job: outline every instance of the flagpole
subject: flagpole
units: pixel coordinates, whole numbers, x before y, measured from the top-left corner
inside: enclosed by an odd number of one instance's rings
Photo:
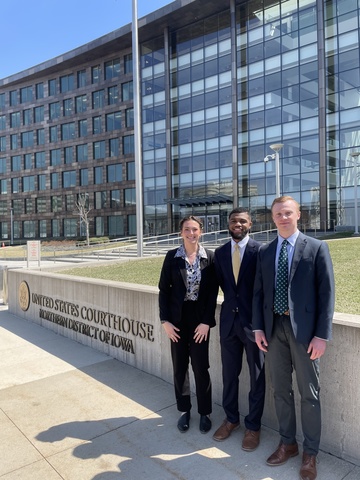
[[[138,19],[137,0],[132,0],[132,45],[133,67],[133,94],[134,116],[134,144],[135,166],[135,178],[136,200],[136,207],[137,257],[143,257],[143,206],[142,183],[141,130],[140,90],[139,73],[139,55],[138,32]]]

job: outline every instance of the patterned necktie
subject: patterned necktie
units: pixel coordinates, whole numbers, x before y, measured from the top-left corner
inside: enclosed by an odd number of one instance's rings
[[[282,244],[279,256],[277,273],[274,306],[274,312],[282,316],[288,309],[288,254],[287,249],[288,241],[284,240]]]
[[[241,262],[240,255],[240,249],[238,243],[235,243],[234,248],[234,250],[232,256],[232,264],[235,283],[237,283],[240,267]]]

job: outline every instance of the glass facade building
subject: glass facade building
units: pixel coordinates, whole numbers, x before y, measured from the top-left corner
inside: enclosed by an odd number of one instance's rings
[[[144,234],[155,235],[177,231],[179,217],[189,213],[203,217],[207,231],[226,228],[228,212],[236,205],[250,207],[258,228],[269,228],[270,208],[276,192],[275,161],[263,162],[266,156],[273,153],[269,145],[280,143],[280,191],[297,199],[302,207],[302,223],[308,228],[332,229],[336,226],[353,226],[355,217],[353,151],[360,151],[360,77],[359,22],[360,0],[258,0],[240,1],[178,0],[142,20],[139,25],[141,114]],[[33,232],[49,236],[79,235],[78,220],[70,214],[72,206],[65,189],[89,192],[94,207],[91,235],[122,235],[135,233],[135,186],[132,95],[131,50],[129,30],[125,27],[102,39],[102,48],[89,43],[86,63],[75,50],[76,70],[60,62],[56,77],[45,66],[37,80],[25,72],[14,80],[0,81],[0,210],[6,215],[0,225],[2,239],[10,227],[6,217],[11,203],[15,217],[27,208],[36,216],[15,227],[21,237]],[[50,198],[39,191],[39,185],[54,186]],[[38,170],[25,172],[30,164]]]

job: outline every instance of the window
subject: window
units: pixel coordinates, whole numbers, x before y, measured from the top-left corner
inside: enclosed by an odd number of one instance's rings
[[[76,237],[77,235],[77,219],[64,219],[64,236],[67,237]]]
[[[50,141],[51,143],[59,141],[58,140],[58,127],[57,125],[55,126],[50,127],[50,135],[49,133]]]
[[[51,189],[56,189],[60,187],[59,182],[59,173],[55,172],[56,173],[51,173],[50,178]]]
[[[92,108],[95,109],[103,108],[104,106],[104,90],[99,90],[92,93]]]
[[[14,213],[17,215],[21,215],[23,212],[23,200],[19,199],[17,199],[13,201],[13,205]]]
[[[63,102],[63,112],[64,116],[71,116],[73,113],[73,99],[71,98],[69,99],[65,99]]]
[[[101,78],[101,68],[98,64],[98,66],[92,67],[91,71],[91,75],[92,83],[95,83],[100,82]]]
[[[105,141],[99,141],[93,143],[93,157],[94,159],[98,159],[105,158]]]
[[[20,178],[19,178],[16,177],[11,179],[11,192],[14,193],[19,193],[20,191]]]
[[[2,158],[0,158],[0,174],[5,174],[6,172],[6,158],[4,157]]]
[[[124,56],[124,72],[125,74],[134,72],[133,71],[133,65],[132,54],[129,54]]]
[[[126,101],[134,99],[133,98],[133,82],[131,81],[132,82],[123,83],[121,87],[122,89],[122,101]]]
[[[87,120],[85,119],[78,121],[78,133],[79,137],[82,137],[87,135]]]
[[[54,212],[60,212],[62,209],[62,198],[59,194],[58,196],[55,196],[51,197],[51,211]]]
[[[51,121],[60,117],[61,110],[60,109],[60,104],[59,102],[49,103],[49,117]]]
[[[59,149],[53,149],[55,150],[50,150],[50,165],[53,166],[60,165],[61,163],[61,150]]]
[[[81,113],[86,111],[87,107],[87,99],[86,95],[82,95],[75,98],[75,103],[76,113]]]
[[[93,125],[93,134],[100,134],[102,130],[101,127],[101,116],[96,116],[98,117],[93,117],[92,121]]]
[[[34,144],[34,138],[33,131],[29,131],[31,132],[27,132],[21,133],[21,142],[22,148],[32,147]]]
[[[0,130],[5,130],[6,126],[6,117],[5,115],[1,115],[0,118]]]
[[[76,171],[74,170],[70,171],[66,171],[62,173],[62,180],[63,188],[68,188],[76,186]]]
[[[95,167],[94,170],[94,184],[102,184],[103,182],[103,168],[101,167]]]
[[[87,186],[89,184],[88,175],[88,169],[86,168],[84,169],[80,169],[80,185],[83,186]]]
[[[34,120],[36,123],[44,121],[44,106],[34,107]]]
[[[77,72],[77,84],[78,88],[85,87],[86,85],[86,70],[81,70]]]
[[[36,222],[32,220],[27,220],[23,222],[23,236],[26,238],[35,238],[36,234]]]
[[[122,164],[115,164],[113,165],[108,165],[107,168],[107,182],[121,182],[122,180]]]
[[[24,169],[27,170],[32,168],[32,154],[25,154],[24,157]]]
[[[6,104],[5,97],[5,93],[1,93],[0,96],[0,109],[5,109]]]
[[[60,223],[59,219],[52,219],[51,222],[51,227],[52,237],[60,237]]]
[[[73,194],[69,194],[65,196],[65,210],[68,211],[73,212],[75,209],[75,201],[74,196]]]
[[[7,202],[6,200],[4,201],[0,201],[0,215],[6,215],[8,211],[7,208]]]
[[[10,135],[10,146],[11,150],[13,150],[17,149],[19,144],[18,141],[18,136],[17,134],[14,134]],[[6,138],[4,137],[3,137],[4,139]],[[0,140],[1,142],[1,137]]]
[[[136,203],[136,192],[135,188],[127,188],[129,189],[124,189],[124,202],[125,206],[134,206]]]
[[[36,99],[40,99],[44,98],[44,87],[43,83],[39,83],[35,85]]]
[[[124,155],[134,153],[134,137],[133,135],[123,136],[123,151]]]
[[[32,89],[31,85],[27,87],[24,87],[20,89],[20,101],[21,103],[30,102],[33,100]]]
[[[47,189],[46,188],[46,175],[42,174],[40,175],[38,175],[38,189],[39,191]]]
[[[45,143],[45,129],[41,128],[43,129],[39,129],[36,131],[37,145],[44,145]]]
[[[127,162],[126,167],[126,179],[129,180],[135,180],[135,162]]]
[[[6,179],[2,179],[1,181],[0,179],[0,193],[2,194],[6,194],[7,192],[7,181]]]
[[[108,104],[111,105],[117,104],[118,100],[118,88],[117,86],[113,86],[108,88]]]
[[[16,128],[20,127],[21,123],[20,112],[15,112],[10,114],[10,128]]]
[[[46,166],[45,153],[44,151],[40,152],[36,152],[35,155],[35,168],[43,168]]]
[[[95,234],[98,236],[103,236],[104,234],[104,221],[103,217],[95,217]]]
[[[87,161],[88,157],[88,146],[87,144],[83,144],[81,145],[77,145],[76,148],[76,158],[77,162],[80,162]]]
[[[11,156],[11,170],[12,172],[16,171],[20,171],[21,169],[21,155]]]
[[[115,157],[119,155],[119,140],[118,138],[114,138],[109,140],[109,156],[114,157],[115,155]]]
[[[120,111],[112,113],[106,115],[106,131],[111,131],[116,130],[121,128],[121,113]]]
[[[25,201],[25,214],[30,214],[34,212],[34,208],[33,199],[31,198],[26,198]]]
[[[28,125],[32,124],[32,110],[30,109],[26,109],[24,110],[23,111],[23,125]]]
[[[110,208],[115,209],[119,208],[121,207],[120,200],[120,190],[114,190],[110,191]]]
[[[106,62],[105,63],[105,79],[108,80],[120,74],[120,59],[117,59]]]
[[[47,221],[45,220],[39,220],[39,234],[40,238],[45,238],[47,235]]]
[[[53,96],[56,95],[57,91],[56,84],[56,79],[50,79],[48,83],[48,92],[49,96]]]
[[[126,118],[126,127],[130,127],[130,128],[134,127],[134,111],[132,107],[131,109],[127,109],[125,112]]]
[[[124,223],[123,216],[119,215],[115,215],[117,216],[109,216],[108,219],[108,224],[109,236],[119,236],[124,235]]]
[[[15,106],[19,104],[18,93],[16,90],[10,92],[10,106]]]
[[[74,89],[74,75],[72,74],[68,74],[70,75],[61,76],[60,79],[60,92],[63,93],[71,91]]]
[[[65,164],[69,164],[73,163],[73,146],[69,146],[64,148],[64,156]]]
[[[23,177],[23,192],[26,192],[35,191],[35,176],[27,176]]]
[[[106,208],[107,198],[107,192],[105,191],[101,191],[103,192],[95,192],[94,201],[94,208],[97,209],[101,209]]]
[[[75,124],[76,123],[73,122],[69,123],[61,125],[61,139],[64,140],[70,140],[74,138],[75,138]]]
[[[1,137],[0,138],[0,152],[2,152],[6,151],[6,138],[7,137],[3,136]]]

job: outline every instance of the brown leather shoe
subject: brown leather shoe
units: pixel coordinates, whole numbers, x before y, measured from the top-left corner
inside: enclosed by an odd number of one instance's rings
[[[234,430],[238,429],[240,425],[240,422],[234,423],[229,422],[226,418],[221,426],[217,429],[213,436],[213,439],[217,441],[222,441],[228,438]]]
[[[301,480],[315,480],[317,476],[316,461],[316,456],[314,455],[308,454],[304,452],[303,455],[302,461],[302,465],[300,471],[300,476]]]
[[[267,459],[266,463],[271,466],[279,466],[285,464],[289,458],[297,456],[299,452],[297,443],[288,445],[280,442],[278,447],[276,451]]]
[[[242,449],[245,451],[249,452],[253,451],[258,447],[260,440],[260,430],[258,431],[246,430],[245,433],[242,444]]]

